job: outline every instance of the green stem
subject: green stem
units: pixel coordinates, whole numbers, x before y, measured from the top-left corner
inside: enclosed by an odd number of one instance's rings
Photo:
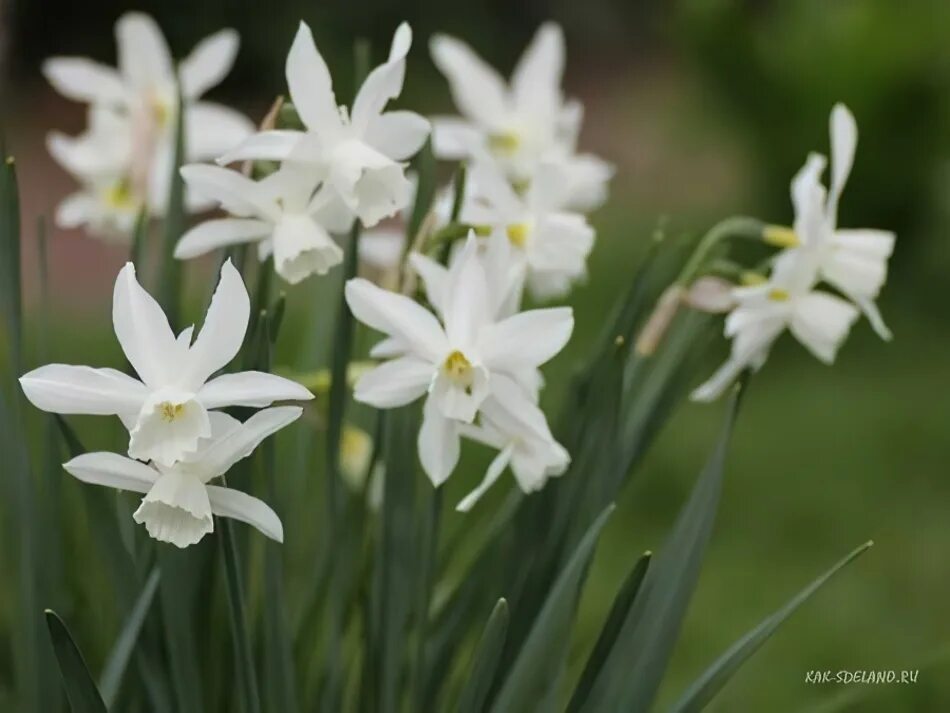
[[[698,275],[703,268],[712,251],[726,238],[734,237],[757,240],[761,240],[765,225],[761,221],[751,218],[739,216],[727,218],[713,226],[700,241],[678,277],[675,283],[687,287]]]

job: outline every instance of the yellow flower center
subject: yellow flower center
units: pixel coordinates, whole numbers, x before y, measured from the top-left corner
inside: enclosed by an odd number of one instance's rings
[[[788,301],[790,298],[789,291],[779,288],[775,288],[770,290],[768,294],[768,298],[773,301],[781,302]]]
[[[511,224],[507,226],[506,231],[510,242],[517,247],[524,248],[526,244],[529,235],[530,229],[527,223],[521,223]]]
[[[521,143],[521,139],[519,135],[512,131],[508,131],[490,135],[488,141],[490,150],[497,154],[506,155],[514,154],[520,147]]]
[[[757,286],[765,283],[768,279],[763,275],[753,271],[743,271],[740,277],[741,284],[744,286]]]
[[[184,404],[175,404],[166,401],[159,404],[159,409],[162,419],[167,422],[172,422],[181,415],[184,409]]]
[[[769,225],[764,228],[762,235],[763,241],[771,245],[783,248],[790,248],[800,246],[799,238],[793,229],[785,226]]]
[[[103,199],[106,204],[114,209],[121,210],[132,209],[136,206],[136,202],[131,190],[130,185],[127,181],[123,180],[116,183],[107,188],[103,194]]]
[[[444,363],[444,368],[446,373],[455,383],[466,387],[470,386],[473,380],[472,365],[461,351],[455,349],[446,359]]]

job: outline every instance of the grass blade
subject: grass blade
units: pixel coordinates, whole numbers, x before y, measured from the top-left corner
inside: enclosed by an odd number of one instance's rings
[[[622,624],[634,602],[647,572],[652,553],[646,552],[638,560],[628,575],[616,597],[586,664],[567,709],[568,713],[577,711],[586,699],[597,675],[617,640]]]
[[[184,111],[176,111],[174,134],[174,156],[169,179],[168,203],[164,219],[160,278],[159,283],[162,297],[161,301],[170,324],[178,325],[181,302],[181,262],[173,256],[175,246],[185,229],[184,181],[179,170],[183,163],[186,153],[184,123]],[[141,215],[136,227],[136,238],[143,239],[139,232],[147,230],[147,223]],[[178,86],[178,107],[182,106],[181,88]]]
[[[458,713],[479,713],[483,710],[500,662],[509,620],[509,611],[507,601],[503,598],[498,600],[489,618],[484,631],[473,656],[473,661],[467,681],[462,691],[457,708]]]
[[[72,713],[107,713],[107,709],[95,685],[82,656],[66,626],[56,613],[51,610],[46,610],[45,614],[50,637],[58,664],[62,680]]]
[[[587,572],[600,534],[614,508],[611,504],[595,520],[579,543],[570,559],[555,581],[520,650],[491,709],[493,713],[518,713],[529,710],[536,710],[536,703],[549,697],[551,692],[557,685],[558,674],[562,668],[582,584]]]
[[[587,713],[623,710],[646,711],[650,708],[665,672],[687,608],[696,584],[717,511],[722,486],[725,457],[741,394],[741,388],[732,398],[723,428],[713,453],[699,477],[690,497],[680,513],[665,546],[651,565],[641,586],[641,591],[627,615],[611,651],[594,682],[586,700],[579,710]]]
[[[111,706],[115,703],[124,675],[159,585],[160,573],[157,568],[152,571],[122,628],[122,630],[109,655],[100,678],[100,690],[106,705]]]
[[[791,615],[838,572],[870,548],[874,544],[869,541],[855,549],[812,582],[783,606],[764,620],[757,626],[736,642],[715,661],[686,691],[672,707],[670,713],[696,713],[702,710],[725,685],[748,658],[756,652],[782,624]]]

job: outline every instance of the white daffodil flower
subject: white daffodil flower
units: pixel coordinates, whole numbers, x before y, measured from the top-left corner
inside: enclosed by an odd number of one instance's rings
[[[188,161],[207,160],[218,156],[249,136],[254,130],[253,124],[240,113],[218,104],[199,100],[206,91],[220,83],[232,66],[239,44],[237,32],[224,29],[200,42],[177,69],[164,37],[153,19],[143,13],[131,12],[120,17],[115,28],[118,51],[118,69],[80,57],[57,57],[46,60],[42,72],[55,89],[65,97],[115,112],[128,123],[129,142],[126,163],[127,172],[122,178],[127,191],[140,203],[147,204],[152,215],[160,216],[165,214],[174,158],[174,131],[179,101],[179,86],[183,105],[184,140]]]
[[[456,511],[467,512],[499,478],[506,468],[510,468],[520,489],[527,494],[542,489],[550,477],[562,475],[570,463],[570,454],[552,436],[543,412],[536,406],[525,401],[517,387],[504,390],[497,390],[482,406],[479,423],[475,425],[462,424],[458,427],[461,435],[498,450],[498,454],[489,466],[482,482],[457,505]]]
[[[539,175],[538,166],[543,161],[564,167],[565,184],[573,209],[588,210],[603,202],[613,169],[596,156],[575,153],[583,111],[577,101],[565,101],[560,87],[565,61],[564,35],[558,25],[546,22],[539,29],[514,70],[510,85],[463,42],[444,35],[433,36],[430,46],[433,61],[448,80],[454,101],[463,118],[440,117],[433,121],[433,148],[438,157],[450,159],[490,157],[502,167],[506,176],[518,185],[526,184]]]
[[[30,403],[44,411],[63,414],[118,415],[130,433],[128,456],[142,460],[151,460],[167,468],[196,450],[200,439],[211,437],[210,410],[230,406],[264,407],[281,400],[308,400],[314,395],[294,381],[266,373],[250,371],[210,377],[234,358],[243,343],[251,304],[240,274],[229,261],[222,266],[221,277],[198,336],[192,342],[193,326],[186,329],[176,338],[160,305],[137,283],[134,265],[128,262],[116,278],[113,301],[113,324],[122,350],[141,381],[114,369],[52,364],[35,369],[19,379],[24,392]]]
[[[557,354],[567,342],[573,329],[573,316],[570,308],[555,308],[527,311],[496,321],[491,313],[487,281],[473,234],[468,240],[463,253],[450,269],[439,318],[408,297],[386,291],[361,278],[350,280],[346,286],[347,302],[357,319],[386,335],[395,356],[362,376],[355,386],[354,398],[381,409],[405,405],[427,393],[427,408],[434,407],[442,418],[468,423],[472,422],[485,399],[496,389],[500,389],[524,372],[534,370]],[[440,482],[433,470],[427,467],[427,472],[434,482]],[[425,453],[419,452],[425,468],[427,460]]]
[[[726,318],[724,334],[732,339],[731,355],[715,374],[692,393],[692,400],[709,402],[719,396],[745,368],[759,369],[763,365],[774,342],[786,328],[803,345],[824,363],[832,363],[841,344],[859,315],[858,310],[849,302],[835,295],[814,289],[817,274],[813,266],[805,261],[777,263],[769,280],[761,284],[733,289],[732,296],[735,306]]]
[[[886,279],[888,260],[893,251],[895,235],[888,231],[868,229],[841,229],[836,226],[839,200],[853,163],[857,140],[857,127],[853,116],[843,104],[837,104],[832,110],[830,122],[831,152],[831,186],[828,194],[820,180],[826,164],[825,156],[812,154],[792,182],[791,194],[795,210],[794,232],[800,245],[784,251],[778,258],[778,263],[805,261],[814,263],[820,277],[836,288],[855,303],[867,317],[875,330],[883,339],[890,339],[891,335],[880,314],[875,301]]]
[[[181,169],[185,182],[198,193],[220,204],[232,217],[209,220],[194,227],[184,234],[176,246],[174,254],[177,259],[189,259],[228,245],[257,241],[259,258],[263,261],[273,253],[275,271],[289,283],[296,284],[312,274],[325,274],[334,266],[342,261],[343,253],[330,234],[346,232],[354,219],[332,192],[316,189],[318,182],[309,171],[298,165],[286,164],[277,171],[259,182],[252,180],[235,171],[208,165],[189,165]]]
[[[261,441],[298,418],[302,412],[301,407],[278,407],[259,411],[243,423],[222,412],[210,412],[210,436],[201,440],[197,450],[172,466],[150,465],[113,453],[97,452],[79,455],[63,465],[64,469],[82,482],[146,494],[133,515],[134,521],[145,526],[150,537],[183,548],[195,544],[214,530],[213,515],[237,519],[253,526],[267,536],[279,542],[283,542],[283,528],[280,520],[271,508],[261,500],[231,488],[210,484],[212,480],[223,475],[238,461],[250,455]]]
[[[308,162],[317,167],[321,179],[337,193],[367,228],[396,213],[407,204],[412,187],[405,174],[404,161],[420,150],[430,130],[429,122],[417,114],[406,111],[384,112],[386,105],[401,93],[404,77],[406,56],[411,46],[412,32],[405,22],[396,30],[387,62],[375,68],[367,77],[356,96],[351,111],[337,104],[329,71],[315,44],[310,28],[302,22],[286,61],[286,76],[292,102],[307,131],[277,130],[258,133],[221,158],[220,163],[249,159]]]
[[[565,210],[566,196],[564,191],[567,186],[562,173],[556,166],[544,166],[522,195],[516,192],[502,174],[486,163],[475,165],[472,171],[473,185],[472,198],[465,202],[461,216],[462,222],[487,227],[507,237],[513,247],[512,257],[524,272],[528,290],[537,299],[542,300],[564,296],[574,283],[587,277],[586,262],[594,241],[594,231],[583,215]]]

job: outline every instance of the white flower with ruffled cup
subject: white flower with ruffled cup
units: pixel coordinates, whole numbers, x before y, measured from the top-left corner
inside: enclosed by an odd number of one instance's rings
[[[253,370],[211,377],[237,355],[245,337],[250,311],[250,299],[238,270],[228,261],[222,266],[221,277],[200,331],[192,344],[193,325],[176,338],[161,307],[137,282],[134,265],[128,262],[117,277],[113,299],[113,324],[122,351],[141,380],[114,369],[55,364],[40,367],[20,377],[20,384],[28,400],[40,410],[62,414],[118,415],[130,433],[128,456],[168,467],[197,450],[200,439],[211,437],[211,410],[230,406],[265,407],[278,400],[308,400],[314,396],[301,385],[282,377]]]
[[[283,542],[283,529],[280,519],[266,503],[243,492],[209,482],[223,475],[238,461],[250,455],[261,441],[298,418],[303,411],[299,406],[267,408],[256,413],[243,423],[222,412],[210,412],[210,436],[200,440],[197,450],[171,466],[149,465],[114,453],[96,452],[79,455],[63,465],[64,469],[80,481],[145,494],[133,517],[136,522],[145,526],[150,536],[181,548],[195,544],[214,530],[213,515],[233,518],[252,525],[267,536],[279,542]]]
[[[430,126],[426,119],[409,111],[384,111],[387,104],[401,93],[404,80],[406,56],[411,46],[412,32],[405,22],[395,31],[388,60],[369,73],[357,94],[350,111],[337,103],[329,71],[315,44],[310,28],[302,22],[286,61],[286,77],[292,102],[307,131],[274,130],[257,133],[219,159],[220,163],[252,159],[305,162],[314,166],[325,185],[331,187],[367,228],[385,218],[394,215],[407,204],[413,186],[405,174],[405,161],[419,150],[429,134]]]

